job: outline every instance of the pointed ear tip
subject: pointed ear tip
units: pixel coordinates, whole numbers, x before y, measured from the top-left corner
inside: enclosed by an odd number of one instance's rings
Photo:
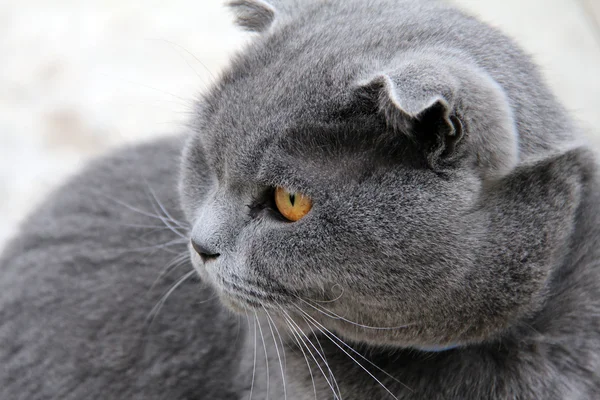
[[[586,145],[582,145],[580,144],[565,151],[560,157],[563,164],[570,165],[571,168],[575,168],[579,170],[583,173],[588,174],[600,168],[600,156],[591,148]]]
[[[414,111],[410,114],[417,119],[423,118],[423,115],[434,109],[442,109],[447,119],[452,109],[452,108],[448,101],[440,95],[435,95],[428,100],[423,102],[418,108],[418,111]]]
[[[370,77],[359,80],[356,85],[360,89],[364,89],[384,86],[391,83],[388,75],[382,74],[377,74],[379,75],[374,75]]]
[[[227,0],[225,3],[226,6],[231,7],[239,7],[243,6],[250,7],[258,7],[267,8],[272,10],[272,8],[269,3],[263,0]]]

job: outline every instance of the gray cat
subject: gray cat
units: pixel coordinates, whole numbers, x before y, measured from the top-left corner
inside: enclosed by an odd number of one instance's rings
[[[600,394],[600,184],[596,156],[588,150],[577,128],[544,84],[531,60],[501,33],[438,1],[369,0],[293,1],[234,0],[231,5],[241,26],[258,34],[198,104],[192,133],[126,149],[91,164],[84,172],[54,193],[25,223],[0,260],[0,399],[7,399],[485,399],[596,399]]]

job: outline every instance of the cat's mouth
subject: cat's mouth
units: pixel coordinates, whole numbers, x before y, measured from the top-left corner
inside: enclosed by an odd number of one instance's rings
[[[285,302],[285,298],[279,295],[268,293],[248,283],[237,283],[219,276],[217,280],[218,291],[221,298],[224,303],[237,311],[272,309],[280,308],[281,304]]]
[[[243,313],[248,310],[279,309],[285,304],[289,303],[290,295],[284,288],[268,284],[269,288],[264,288],[264,284],[261,286],[260,282],[250,281],[234,274],[224,274],[217,265],[209,265],[201,260],[196,252],[192,250],[192,263],[195,269],[202,279],[209,283],[215,288],[218,295],[222,302],[234,311]]]

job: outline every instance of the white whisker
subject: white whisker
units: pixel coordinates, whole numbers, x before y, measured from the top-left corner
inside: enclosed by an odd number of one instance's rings
[[[284,391],[284,399],[287,400],[287,391],[286,386],[285,375],[281,355],[280,357],[279,347],[277,343],[277,339],[275,337],[274,331],[271,325],[271,318],[266,308],[263,305],[263,310],[264,310],[267,317],[267,322],[271,332],[275,346],[275,348],[280,365],[282,378],[282,382]],[[282,350],[283,352],[283,347]]]
[[[256,319],[254,322],[254,356],[253,365],[252,378],[249,399],[250,400],[252,399],[253,391],[255,376],[256,369],[257,347],[257,332]],[[248,325],[250,325],[250,320],[247,312],[246,310],[246,315],[248,319]]]
[[[283,350],[283,352],[284,368],[287,364],[287,362],[285,352],[284,342],[278,328],[273,319],[269,313],[267,313],[267,316],[270,320],[274,327],[278,337]],[[279,308],[281,308],[281,306],[278,306],[280,305],[276,303]]]
[[[179,44],[162,38],[157,39],[148,39],[151,40],[157,40],[162,41],[180,49],[184,51],[196,60],[207,72],[212,79],[210,83],[214,83],[217,79],[209,68],[195,55],[187,49]],[[201,75],[189,64],[185,58],[183,59],[187,64],[202,82],[206,86],[208,85],[204,81]]]
[[[127,227],[133,228],[148,229],[155,229],[156,231],[169,229],[163,225],[156,225],[136,224],[127,224],[116,222],[112,222],[113,225]]]
[[[338,300],[343,296],[344,292],[344,288],[339,284],[335,284],[334,286],[333,284],[332,291],[336,286],[341,288],[342,291],[341,292],[336,298],[328,300],[317,300],[314,299],[310,300],[316,303],[332,303]]]
[[[191,101],[190,99],[186,99],[164,90],[148,85],[125,78],[114,75],[112,75],[102,72],[98,72],[98,74],[110,79],[114,79],[129,83],[129,84],[142,87],[162,93],[172,97],[174,99],[180,100],[178,101],[172,101],[175,103],[187,107],[189,106]]]
[[[96,195],[103,197],[120,205],[133,212],[135,212],[141,215],[149,217],[163,222],[164,217],[159,216],[133,206],[120,200],[107,195],[104,193],[98,191],[94,191]]]
[[[182,284],[188,279],[194,275],[196,271],[195,270],[191,270],[184,275],[172,285],[172,287],[163,295],[159,301],[153,308],[148,315],[147,320],[151,318],[149,325],[151,325],[158,314],[160,310],[170,295]]]
[[[316,341],[320,349],[324,359],[330,373],[330,376],[333,382],[335,383],[338,393],[341,393],[339,386],[332,371],[329,367],[325,354],[325,352],[321,344],[320,340],[318,340],[317,336],[311,325],[307,323],[308,326],[311,331],[311,332],[316,339]]]
[[[353,325],[361,327],[366,329],[381,330],[391,330],[407,328],[407,327],[415,325],[414,323],[411,323],[393,327],[377,327],[365,325],[349,320],[345,318],[322,306],[317,307],[306,300],[298,296],[295,296],[300,300],[312,308],[326,316],[330,318],[344,321]]]
[[[296,329],[284,318],[284,319],[291,331],[292,337],[297,344],[303,356],[304,357],[308,368],[312,383],[314,392],[314,396],[315,400],[317,400],[317,395],[316,386],[311,366],[310,367],[310,362],[304,350],[303,343],[299,341],[298,337],[297,336]]]
[[[174,240],[168,242],[149,246],[133,248],[123,249],[122,250],[123,253],[132,252],[143,252],[151,250],[161,250],[178,255],[182,252],[176,252],[168,248],[177,245],[181,246],[185,243],[178,239]]]
[[[311,316],[303,311],[302,311],[306,317],[310,319],[313,324],[319,325],[314,327],[318,328],[325,336],[325,331],[336,339],[347,348],[355,354],[364,360],[384,374],[398,383],[404,386],[408,389],[412,391],[412,389],[402,382],[378,366],[364,356],[337,336]],[[332,339],[328,337],[329,341]]]
[[[265,355],[266,369],[266,384],[267,382],[266,391],[266,400],[268,400],[269,396],[270,388],[270,376],[269,369],[268,356],[267,349],[262,329],[257,313],[255,311],[255,317],[258,324],[259,332],[261,336],[262,341]]]
[[[365,367],[359,362],[349,353],[345,350],[335,341],[316,325],[314,326],[319,330],[335,345],[351,359],[372,378],[385,390],[396,400],[399,399],[378,379]],[[304,315],[313,320],[315,319],[311,317],[299,307],[295,307]],[[403,384],[406,388],[410,389],[409,387]],[[304,319],[309,323],[309,320]],[[370,363],[373,365],[375,364]],[[385,373],[388,375],[390,374]]]
[[[148,196],[152,208],[154,212],[161,220],[165,226],[169,229],[175,234],[181,238],[186,238],[186,236],[178,230],[177,223],[172,224],[169,217],[166,216],[160,213],[164,213],[164,208],[160,204],[156,198],[152,198]],[[155,201],[158,205],[159,203],[159,208],[155,205]]]
[[[166,217],[167,221],[173,222],[177,227],[184,230],[184,231],[188,229],[182,225],[178,220],[172,217],[172,216],[163,205],[158,198],[151,186],[146,181],[146,184],[154,200],[158,205]]]
[[[161,272],[153,283],[148,291],[152,291],[157,284],[161,278],[165,277],[171,271],[183,265],[190,260],[190,256],[188,252],[186,252],[176,257],[170,262],[167,265]]]
[[[333,374],[323,356],[312,342],[308,337],[295,322],[284,309],[282,309],[288,322],[296,326],[298,333],[304,337],[304,340],[301,336],[300,338],[302,342],[308,342],[317,354],[322,359],[326,366],[329,370],[330,374]],[[330,387],[335,399],[341,400],[341,393],[338,395],[333,385],[327,377],[327,375],[306,343],[305,343],[307,350],[311,356],[322,373],[323,377]]]

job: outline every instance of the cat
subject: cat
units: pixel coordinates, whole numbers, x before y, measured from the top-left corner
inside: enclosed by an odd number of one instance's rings
[[[600,392],[600,183],[596,154],[589,149],[579,129],[546,86],[532,61],[505,35],[440,1],[370,0],[232,0],[237,24],[256,36],[197,103],[189,132],[121,150],[97,160],[50,196],[23,224],[0,258],[0,399],[345,399],[595,399]]]

